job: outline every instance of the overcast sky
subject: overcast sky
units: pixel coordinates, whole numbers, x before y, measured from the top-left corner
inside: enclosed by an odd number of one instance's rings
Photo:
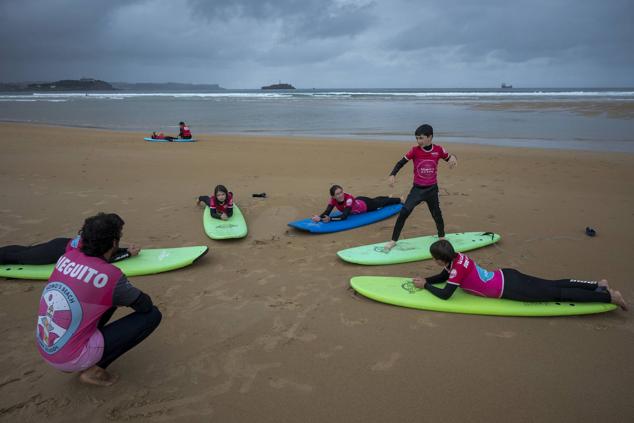
[[[226,88],[256,88],[279,80],[292,83],[298,88],[425,87],[497,87],[502,82],[512,83],[515,87],[634,86],[634,0],[427,0],[221,0],[0,0],[0,81],[75,79],[85,76],[111,81],[217,83]]]

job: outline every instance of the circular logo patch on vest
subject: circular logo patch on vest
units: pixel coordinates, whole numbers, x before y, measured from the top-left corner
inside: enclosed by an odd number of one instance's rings
[[[41,297],[37,323],[37,339],[42,350],[51,355],[57,353],[71,338],[81,324],[83,314],[82,309],[77,297],[70,287],[63,283],[59,282],[51,282],[46,287]]]
[[[418,166],[417,170],[420,177],[427,178],[433,176],[436,170],[436,162],[432,160],[421,160],[418,165]]]

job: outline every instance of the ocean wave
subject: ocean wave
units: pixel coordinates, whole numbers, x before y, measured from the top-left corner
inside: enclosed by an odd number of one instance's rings
[[[141,93],[127,93],[123,92],[109,93],[54,93],[0,94],[0,101],[55,101],[78,100],[122,100],[140,98],[204,99],[318,99],[399,99],[461,99],[475,100],[481,99],[550,98],[599,98],[634,99],[634,91],[621,91],[573,90],[567,91],[559,90],[519,90],[515,91],[485,90],[449,90],[445,91],[425,90],[373,90],[320,90],[310,91],[299,90],[292,92],[251,92],[237,91],[205,93],[173,93],[169,92]]]

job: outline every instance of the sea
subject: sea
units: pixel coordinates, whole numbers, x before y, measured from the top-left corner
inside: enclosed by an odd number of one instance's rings
[[[344,139],[379,140],[413,143],[415,127],[427,122],[434,127],[436,142],[479,144],[506,146],[634,153],[634,88],[595,89],[591,88],[477,89],[388,89],[306,89],[271,91],[226,89],[206,92],[144,92],[124,91],[94,92],[0,93],[0,121],[30,123],[127,131],[178,133],[178,121],[186,121],[194,134],[234,134],[268,136],[317,137]],[[603,111],[615,107],[626,112],[613,114]]]

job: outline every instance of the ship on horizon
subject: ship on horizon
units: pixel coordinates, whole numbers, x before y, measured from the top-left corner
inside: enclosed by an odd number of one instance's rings
[[[514,87],[510,84],[507,84],[503,82],[501,85],[501,88],[504,89],[511,89]]]

